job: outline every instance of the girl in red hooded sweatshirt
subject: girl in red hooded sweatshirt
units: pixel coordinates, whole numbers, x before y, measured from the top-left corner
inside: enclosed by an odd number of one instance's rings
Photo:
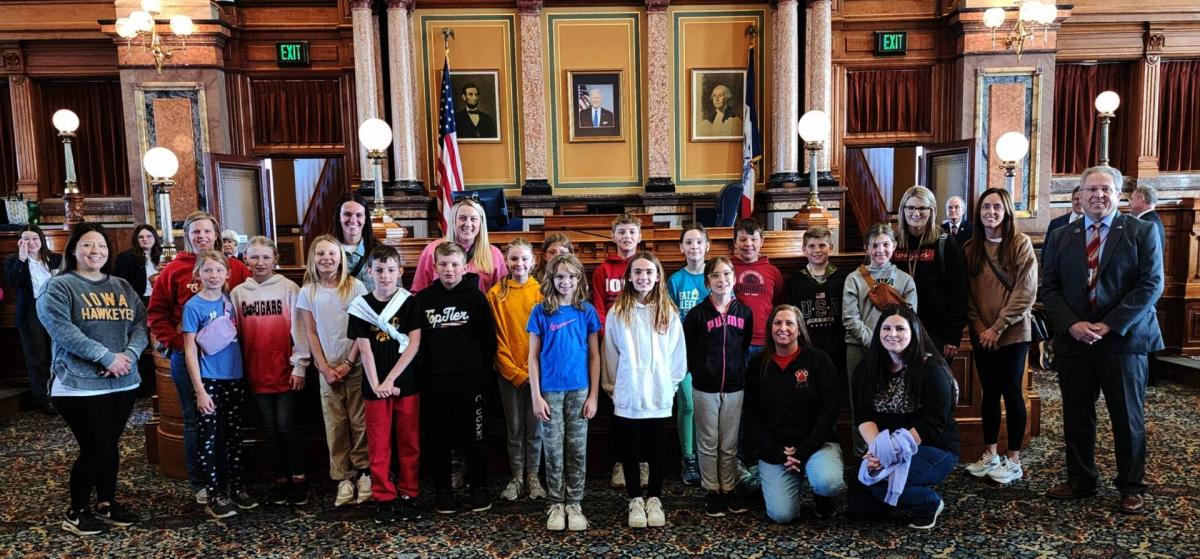
[[[248,241],[242,257],[253,275],[230,293],[236,315],[243,356],[243,368],[271,449],[275,483],[267,494],[268,502],[278,505],[302,505],[307,503],[309,492],[305,475],[304,446],[296,425],[296,415],[300,391],[304,388],[306,369],[310,361],[307,338],[294,316],[299,288],[293,281],[274,272],[279,253],[274,241],[264,236],[255,236]]]

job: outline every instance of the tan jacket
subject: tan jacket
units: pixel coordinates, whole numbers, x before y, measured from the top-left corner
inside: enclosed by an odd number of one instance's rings
[[[967,315],[972,333],[977,335],[990,327],[1001,335],[997,345],[1002,346],[1031,340],[1031,334],[1029,313],[1036,299],[1038,286],[1038,270],[1036,257],[1030,237],[1018,232],[1015,239],[1018,252],[1017,270],[1003,270],[1012,286],[1011,293],[986,262],[978,275],[969,275],[969,291]],[[997,267],[1001,266],[997,253],[999,244],[980,239],[973,239],[967,245],[968,263],[972,254],[982,246]]]

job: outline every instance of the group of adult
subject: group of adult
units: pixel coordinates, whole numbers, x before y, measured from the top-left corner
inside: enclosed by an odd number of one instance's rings
[[[1029,310],[1036,299],[1044,303],[1052,325],[1063,405],[1067,479],[1046,492],[1050,497],[1068,499],[1095,495],[1098,479],[1095,457],[1096,399],[1103,392],[1114,430],[1121,512],[1144,512],[1146,443],[1143,411],[1149,354],[1163,347],[1154,306],[1163,289],[1162,230],[1148,219],[1155,201],[1154,191],[1137,190],[1142,219],[1117,212],[1123,177],[1115,168],[1093,167],[1082,173],[1069,218],[1046,233],[1040,286],[1031,239],[1018,231],[1011,199],[1005,189],[986,189],[975,205],[973,223],[962,218],[962,200],[941,228],[936,225],[936,200],[926,188],[914,187],[901,200],[893,263],[912,277],[919,305],[914,313],[901,304],[881,313],[860,358],[865,362],[853,380],[853,412],[859,436],[871,443],[883,429],[904,430],[920,446],[911,459],[908,490],[899,499],[918,509],[940,500],[930,487],[951,471],[957,461],[958,439],[952,416],[955,386],[947,373],[964,327],[968,327],[983,391],[984,456],[967,470],[1018,464],[1026,417],[1021,386],[1031,336]],[[63,525],[92,514],[117,526],[134,522],[137,516],[116,502],[117,442],[132,409],[132,391],[140,382],[138,361],[152,333],[158,351],[171,356],[171,374],[183,405],[185,450],[189,475],[196,491],[203,487],[196,459],[196,406],[183,358],[178,328],[182,306],[196,291],[192,270],[196,253],[215,249],[221,238],[216,218],[196,211],[183,223],[184,250],[161,271],[155,265],[162,247],[156,230],[144,224],[133,229],[133,247],[110,260],[111,241],[102,226],[85,222],[73,228],[61,257],[49,251],[44,234],[34,225],[21,231],[17,253],[5,261],[6,284],[17,293],[17,323],[37,404],[61,413],[81,447],[70,478],[71,506]],[[476,205],[463,205],[445,236],[422,251],[413,280],[414,288],[434,280],[431,255],[436,244],[453,241],[474,256],[476,245],[489,246],[488,258],[470,258],[466,269],[477,274],[484,290],[505,276],[504,257],[487,241],[486,218]],[[334,234],[341,244],[350,274],[370,283],[363,264],[372,246],[365,199],[349,194],[342,201]],[[1008,413],[1008,454],[1001,459],[997,452],[1001,398]],[[245,265],[230,259],[230,289],[251,275]],[[795,343],[771,322],[769,345]],[[963,229],[972,232],[963,248],[956,239]],[[872,265],[873,241],[868,237],[868,268]],[[870,491],[886,492],[886,484],[872,486]],[[98,505],[87,506],[94,489]]]

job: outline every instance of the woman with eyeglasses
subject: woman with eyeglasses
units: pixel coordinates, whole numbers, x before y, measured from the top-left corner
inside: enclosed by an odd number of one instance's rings
[[[416,293],[433,283],[437,278],[434,263],[434,253],[438,245],[448,241],[458,244],[467,255],[465,272],[477,274],[480,291],[486,294],[492,286],[502,281],[508,273],[504,257],[500,250],[489,242],[485,210],[476,200],[464,197],[454,204],[447,218],[449,226],[444,238],[433,241],[424,248],[417,262],[411,290]]]
[[[942,231],[937,221],[937,200],[930,190],[922,186],[913,186],[905,192],[900,203],[898,244],[891,260],[915,280],[917,291],[917,298],[920,302],[918,313],[939,353],[948,360],[952,360],[957,353],[966,322],[967,286],[965,259],[962,248],[955,239]]]

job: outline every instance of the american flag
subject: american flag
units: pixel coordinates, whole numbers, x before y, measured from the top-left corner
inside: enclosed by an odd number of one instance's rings
[[[437,179],[439,184],[442,210],[440,223],[443,233],[448,231],[448,217],[454,202],[452,193],[464,190],[463,174],[458,147],[453,96],[450,79],[450,71],[447,58],[444,64],[443,72],[439,132],[440,152],[437,169]]]
[[[762,159],[762,147],[755,106],[754,50],[753,46],[749,49],[747,69],[744,86],[744,104],[743,133],[744,137],[742,178],[743,196],[740,209],[740,218],[747,218],[752,217],[756,173],[755,164]]]

